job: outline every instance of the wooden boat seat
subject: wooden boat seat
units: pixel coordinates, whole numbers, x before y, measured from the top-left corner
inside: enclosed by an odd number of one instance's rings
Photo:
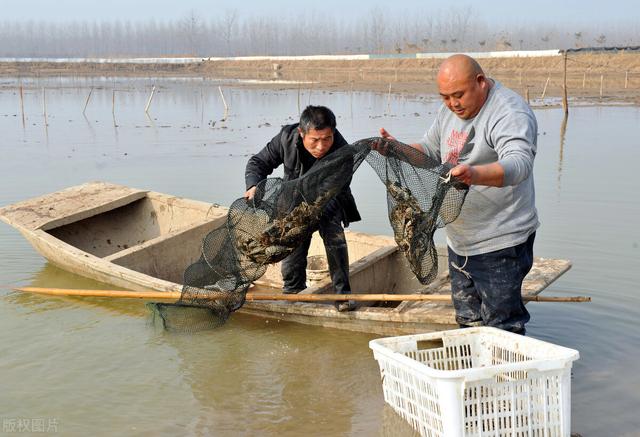
[[[100,182],[90,182],[50,194],[27,200],[0,208],[0,218],[10,225],[22,230],[33,231],[40,229],[46,231],[85,219],[126,205],[143,198],[147,195],[148,191],[135,189],[115,184]]]

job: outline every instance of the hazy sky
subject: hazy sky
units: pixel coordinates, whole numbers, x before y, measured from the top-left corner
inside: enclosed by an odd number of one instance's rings
[[[397,0],[384,2],[376,1],[366,1],[322,0],[315,2],[287,0],[242,0],[233,2],[205,0],[102,0],[98,1],[84,0],[0,0],[1,7],[0,20],[15,21],[31,20],[60,21],[78,20],[82,21],[123,20],[139,21],[154,18],[158,20],[169,20],[182,18],[192,10],[197,11],[205,21],[229,9],[236,9],[241,16],[262,15],[276,15],[282,13],[288,17],[294,16],[308,8],[317,12],[326,7],[330,17],[341,16],[353,20],[376,6],[390,12],[395,9],[400,14],[414,10],[441,12],[451,8],[471,6],[476,15],[488,23],[508,23],[524,25],[529,22],[554,24],[571,23],[604,25],[640,21],[640,0],[541,0],[525,1],[517,0],[473,1]]]

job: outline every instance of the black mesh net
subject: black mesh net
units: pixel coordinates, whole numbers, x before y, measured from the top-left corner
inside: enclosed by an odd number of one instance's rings
[[[368,138],[341,148],[317,161],[310,170],[298,179],[287,181],[277,178],[269,178],[258,184],[253,200],[237,199],[230,207],[225,224],[209,233],[204,239],[200,259],[185,270],[182,297],[176,304],[151,304],[155,314],[166,329],[177,331],[193,331],[220,326],[227,320],[230,314],[244,304],[246,293],[252,283],[266,273],[267,265],[283,260],[318,228],[320,217],[327,203],[336,197],[351,181],[353,174],[364,160],[369,163],[386,186],[389,216],[396,242],[405,255],[413,272],[421,283],[427,284],[435,278],[438,270],[437,255],[433,237],[435,230],[451,222],[458,216],[468,188],[448,176],[450,166],[436,161],[408,145],[379,138]]]
[[[413,272],[421,283],[426,285],[434,280],[438,273],[437,253],[433,238],[435,230],[442,227],[456,219],[459,214],[467,192],[467,187],[449,176],[451,164],[442,164],[410,146],[394,141],[387,141],[385,153],[370,153],[366,159],[386,186],[389,220],[394,232],[395,241],[406,257]]]

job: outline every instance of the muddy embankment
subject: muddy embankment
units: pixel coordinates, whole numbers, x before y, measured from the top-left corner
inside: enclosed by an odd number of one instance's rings
[[[437,93],[435,78],[441,59],[381,59],[352,61],[344,60],[249,61],[245,60],[223,61],[205,61],[193,64],[57,63],[34,62],[26,63],[0,63],[0,76],[8,77],[59,76],[98,76],[152,77],[175,76],[274,81],[271,85],[262,83],[258,86],[276,86],[282,88],[310,88],[345,90],[366,90],[383,92],[428,94]],[[570,53],[567,59],[567,87],[570,100],[607,104],[617,102],[640,104],[640,54],[619,52],[615,54],[590,54]],[[538,104],[557,102],[553,97],[561,97],[564,78],[564,61],[562,56],[549,57],[521,58],[487,58],[479,60],[488,75],[500,81]],[[299,84],[287,81],[304,82]]]

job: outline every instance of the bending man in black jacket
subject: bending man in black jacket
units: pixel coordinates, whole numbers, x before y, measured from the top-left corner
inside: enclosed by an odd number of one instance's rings
[[[322,106],[309,106],[302,112],[299,123],[285,126],[265,147],[248,161],[245,173],[245,178],[247,190],[244,197],[248,199],[254,198],[257,183],[263,180],[282,164],[284,165],[284,181],[298,178],[307,172],[317,162],[327,155],[348,144],[336,128],[336,119],[331,110]],[[343,226],[361,219],[348,184],[335,198],[328,202],[321,216],[319,230],[325,246],[331,279],[337,294],[350,294],[348,253]],[[282,261],[282,273],[284,284],[284,293],[298,293],[306,288],[306,276],[307,256],[310,242],[310,237]],[[339,311],[355,309],[355,302],[349,301],[336,304]]]

